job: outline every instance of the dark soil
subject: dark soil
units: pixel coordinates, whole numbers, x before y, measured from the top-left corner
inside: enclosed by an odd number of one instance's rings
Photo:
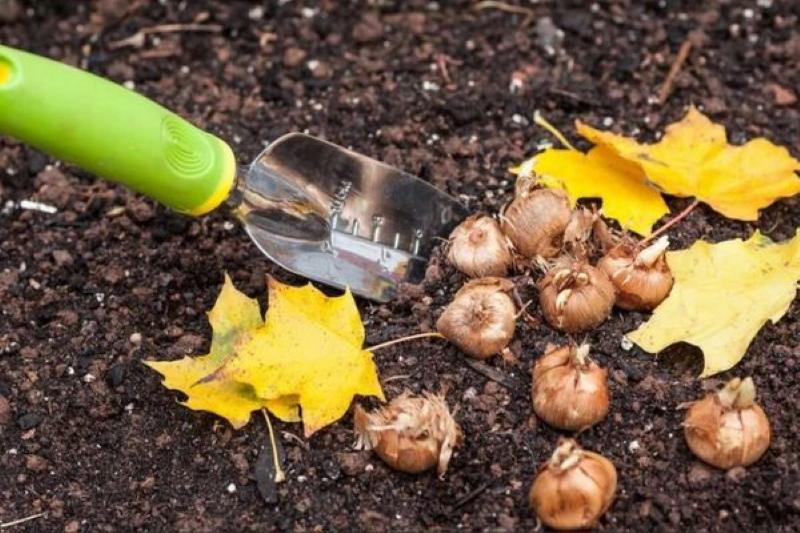
[[[548,343],[566,340],[544,325],[520,324],[513,347],[521,363],[488,362],[520,385],[512,391],[469,368],[457,348],[433,340],[380,351],[376,357],[383,378],[406,375],[385,385],[387,395],[449,386],[449,399],[467,436],[444,481],[431,474],[411,476],[391,471],[372,455],[353,451],[349,417],[302,443],[300,425],[278,425],[287,457],[288,481],[279,486],[279,504],[266,506],[255,486],[253,468],[267,435],[261,418],[237,432],[216,416],[184,409],[141,360],[203,353],[211,339],[206,317],[227,270],[241,289],[264,300],[266,272],[288,282],[302,282],[265,261],[224,210],[192,221],[3,137],[0,146],[0,250],[0,396],[0,459],[0,523],[43,512],[47,514],[11,531],[214,530],[533,530],[538,524],[527,504],[527,491],[537,465],[548,456],[560,435],[532,416],[527,369]],[[473,2],[299,2],[145,1],[45,2],[1,0],[0,42],[45,54],[128,84],[233,143],[242,162],[256,155],[266,141],[293,130],[303,130],[402,167],[491,213],[511,198],[513,182],[506,168],[531,153],[544,134],[529,123],[536,108],[571,136],[574,118],[651,139],[693,102],[726,126],[734,143],[762,134],[800,154],[800,113],[794,99],[800,83],[800,4],[791,0],[704,2],[681,1],[549,2],[529,7],[532,17],[496,9],[475,10]],[[692,377],[685,349],[659,361],[637,349],[624,352],[619,343],[646,315],[619,312],[588,336],[598,360],[610,370],[613,399],[609,418],[579,436],[580,443],[613,459],[621,475],[618,498],[599,526],[610,530],[796,530],[800,522],[800,382],[800,307],[796,303],[778,324],[765,326],[735,370],[702,382]],[[775,434],[766,457],[746,470],[716,471],[693,459],[682,437],[679,406],[735,375],[753,375]],[[428,329],[463,278],[442,264],[425,288],[384,307],[360,300],[369,345]],[[729,221],[701,206],[672,235],[679,248],[701,238],[714,241],[750,235],[757,227],[775,239],[789,238],[800,224],[798,198],[776,202],[756,224]],[[152,25],[193,21],[220,25],[220,31],[153,34],[141,48],[111,45]],[[695,29],[703,32],[663,106],[654,99],[682,42]],[[13,207],[25,198],[57,206],[55,215]],[[563,30],[563,41],[546,42],[544,16]],[[688,202],[675,200],[673,213]]]

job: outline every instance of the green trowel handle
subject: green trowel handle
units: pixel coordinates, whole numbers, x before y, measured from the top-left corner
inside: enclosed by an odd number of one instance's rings
[[[214,209],[225,199],[232,187],[235,173],[235,161],[231,148],[221,140],[199,129],[157,104],[125,88],[81,70],[35,55],[0,45],[0,131],[91,172],[126,185],[180,212],[199,215]]]

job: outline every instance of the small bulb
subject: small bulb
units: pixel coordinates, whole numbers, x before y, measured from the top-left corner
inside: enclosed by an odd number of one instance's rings
[[[702,399],[691,404],[683,424],[685,436],[689,447],[694,454],[705,462],[722,469],[729,469],[736,466],[747,466],[756,462],[765,452],[770,445],[771,432],[768,419],[761,407],[755,403],[756,391],[752,378],[748,377],[743,380],[735,378],[730,381],[718,392],[708,394]]]
[[[437,331],[469,355],[479,359],[484,359],[500,352],[511,342],[515,328],[516,314],[514,303],[509,294],[513,287],[513,283],[507,279],[490,277],[472,280],[462,287],[437,321]]]
[[[564,430],[575,431],[587,428],[603,419],[609,410],[609,394],[607,382],[607,370],[600,367],[588,357],[589,345],[578,346],[548,346],[545,353],[535,364],[533,370],[532,401],[536,415],[552,426]]]
[[[463,438],[463,433],[451,414],[443,396],[427,393],[421,396],[411,396],[410,392],[405,392],[387,405],[369,414],[359,406],[355,406],[354,415],[355,431],[358,437],[357,447],[361,449],[374,449],[378,456],[391,467],[397,470],[409,473],[420,473],[436,466],[439,475],[444,476],[455,448],[461,445]]]
[[[613,464],[602,455],[581,449],[573,439],[564,439],[559,444],[548,462],[542,466],[529,492],[529,503],[539,518],[546,526],[560,530],[584,529],[593,527],[612,504],[615,497],[617,482],[617,472]]]
[[[615,300],[614,287],[606,274],[582,261],[576,260],[559,261],[539,282],[539,295],[541,308],[546,319],[553,327],[569,333],[575,333],[589,330],[600,324],[609,316]]]
[[[565,229],[563,238],[564,250],[575,257],[586,258],[594,251],[595,244],[592,240],[595,227],[600,223],[600,218],[599,214],[583,207],[579,207],[572,212],[569,222]]]
[[[496,276],[506,276],[513,263],[513,259],[510,243],[500,229],[500,224],[494,219],[488,216],[473,215],[464,220],[450,235],[448,257],[449,262],[462,272],[471,277]]]
[[[562,190],[535,188],[530,186],[520,191],[504,211],[501,217],[502,230],[511,241],[519,253],[527,257],[554,257],[560,253],[563,235],[571,216],[570,204],[567,195]]]
[[[672,287],[673,278],[664,255],[669,245],[668,237],[664,236],[639,252],[632,243],[624,242],[610,250],[598,263],[597,267],[606,273],[614,285],[617,292],[616,306],[628,310],[651,310],[658,306],[668,295]]]

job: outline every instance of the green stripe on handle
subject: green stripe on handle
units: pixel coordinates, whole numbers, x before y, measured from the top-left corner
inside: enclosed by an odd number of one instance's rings
[[[123,184],[180,212],[199,215],[214,209],[226,198],[233,184],[235,172],[235,159],[229,146],[223,141],[197,128],[168,110],[136,93],[87,72],[32,54],[0,45],[0,131],[29,144],[57,158],[62,159],[100,176]]]

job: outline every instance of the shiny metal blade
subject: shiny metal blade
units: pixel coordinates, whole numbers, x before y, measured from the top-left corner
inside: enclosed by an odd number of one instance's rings
[[[454,198],[416,177],[363,155],[305,134],[293,133],[280,138],[268,146],[240,176],[232,200],[247,232],[265,255],[287,270],[331,286],[342,288],[349,287],[355,294],[378,301],[387,301],[394,297],[400,282],[418,283],[423,280],[427,260],[437,238],[445,238],[454,225],[467,215],[466,209]]]

